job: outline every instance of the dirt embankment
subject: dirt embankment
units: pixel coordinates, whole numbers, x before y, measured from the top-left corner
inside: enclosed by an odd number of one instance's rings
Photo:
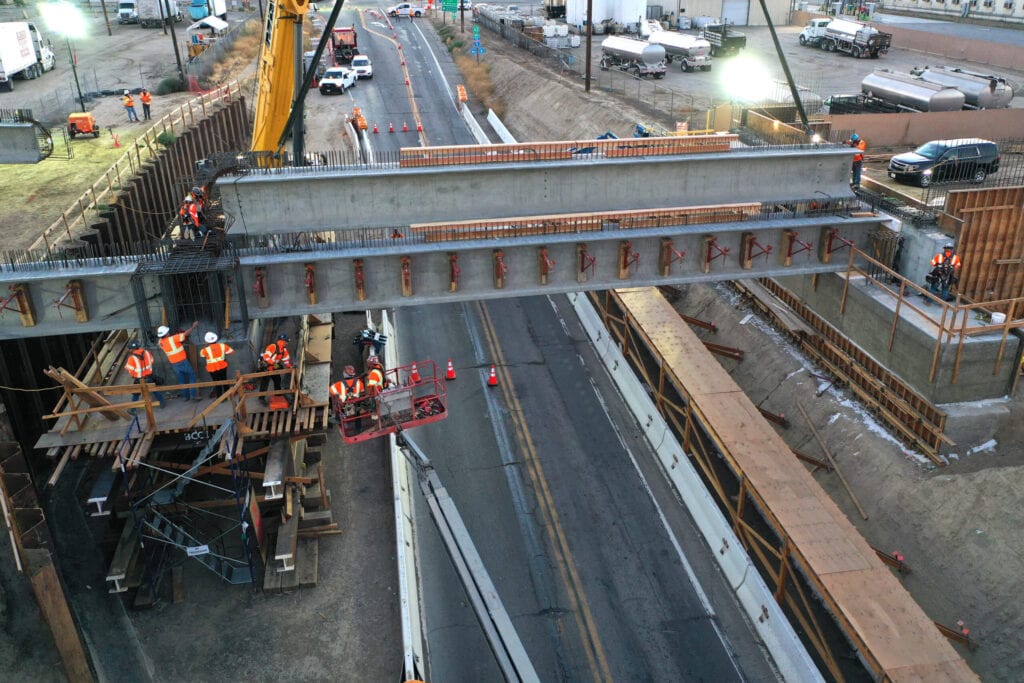
[[[970,666],[986,680],[1019,680],[1024,661],[1019,635],[1024,628],[1024,607],[1019,599],[1020,567],[1024,565],[1024,509],[1018,501],[1024,482],[1018,418],[1002,428],[999,442],[942,470],[932,470],[923,456],[908,451],[885,431],[848,393],[833,387],[816,397],[823,385],[809,373],[823,374],[768,325],[758,319],[727,285],[698,285],[686,287],[677,307],[682,312],[715,322],[720,330],[713,340],[746,350],[746,362],[725,361],[734,379],[755,402],[774,412],[795,416],[792,427],[779,432],[793,448],[822,456],[809,428],[803,423],[794,402],[801,400],[870,517],[862,521],[835,474],[821,473],[814,475],[870,543],[886,551],[900,550],[914,571],[902,581],[932,619],[951,626],[961,618],[982,645],[975,653],[962,652]],[[584,93],[581,84],[541,69],[529,54],[491,40],[489,44],[490,77],[505,103],[504,123],[520,141],[583,138],[611,131],[623,138],[631,136],[635,122],[656,120],[603,92]],[[1022,411],[1017,401],[1010,401],[1011,416],[1020,417]]]

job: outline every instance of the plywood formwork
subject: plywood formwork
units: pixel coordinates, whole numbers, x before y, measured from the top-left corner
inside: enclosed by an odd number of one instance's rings
[[[957,249],[963,263],[958,290],[961,295],[973,301],[980,302],[1013,299],[1024,296],[1024,186],[952,191],[947,196],[946,212],[957,220],[944,226],[952,232],[959,232]]]
[[[656,289],[632,289],[605,293],[598,302],[607,326],[644,382],[651,388],[656,405],[676,432],[733,523],[734,529],[775,593],[775,597],[803,631],[823,668],[836,680],[844,680],[846,646],[838,646],[830,635],[837,627],[875,680],[924,681],[977,681],[976,676],[831,499],[792,454],[786,444]]]

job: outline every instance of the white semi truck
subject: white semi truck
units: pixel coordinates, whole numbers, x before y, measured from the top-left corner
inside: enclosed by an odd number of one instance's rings
[[[666,51],[664,47],[643,41],[617,36],[611,36],[603,41],[601,45],[602,53],[600,68],[604,70],[614,68],[631,73],[636,77],[652,76],[656,79],[663,78],[667,72],[666,61]]]
[[[800,44],[819,47],[826,51],[840,51],[857,58],[868,57],[874,59],[887,52],[892,42],[892,34],[879,31],[875,28],[863,23],[841,19],[830,19],[816,18],[810,20],[803,29],[799,37]]]
[[[118,19],[120,24],[137,23],[144,28],[154,28],[163,26],[169,17],[176,22],[183,22],[184,16],[179,8],[176,0],[120,0],[118,10]]]
[[[652,44],[661,46],[666,50],[666,63],[671,63],[674,59],[679,61],[681,70],[687,72],[698,70],[707,71],[711,70],[711,44],[706,40],[690,34],[671,31],[653,30],[647,40]]]
[[[55,56],[49,45],[45,44],[40,33],[33,24],[26,22],[0,22],[0,91],[12,91],[14,87],[13,79],[17,76],[26,79],[34,79],[55,68]]]

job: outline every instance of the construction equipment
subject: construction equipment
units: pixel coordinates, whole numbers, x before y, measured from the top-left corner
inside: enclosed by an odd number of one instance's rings
[[[735,30],[729,24],[709,24],[702,29],[700,37],[710,43],[710,52],[712,56],[736,54],[742,49],[746,47],[747,40],[746,35]]]
[[[846,53],[856,58],[867,57],[874,59],[887,52],[892,42],[892,34],[883,32],[866,24],[842,19],[811,19],[803,29],[799,37],[800,44],[820,47],[822,50],[834,52],[838,51]]]
[[[340,65],[350,63],[355,56],[359,54],[358,46],[358,39],[355,26],[335,27],[331,33],[331,40],[335,63]]]
[[[447,417],[447,405],[444,379],[439,375],[435,362],[427,360],[386,370],[383,388],[377,395],[337,404],[333,407],[339,423],[339,432],[346,443],[353,444],[387,435],[409,428],[442,420]]]
[[[0,22],[0,91],[12,91],[14,87],[12,79],[16,76],[26,79],[34,79],[55,68],[55,56],[49,46],[43,42],[42,36],[33,24],[25,22]]]
[[[89,112],[75,112],[68,115],[68,132],[70,137],[74,138],[78,135],[87,135],[91,134],[94,138],[98,138],[100,134],[100,128],[97,124],[93,113]]]
[[[709,41],[692,35],[673,31],[652,30],[648,40],[651,44],[660,45],[666,50],[666,63],[672,63],[673,59],[678,60],[682,71],[687,72],[698,70],[705,71],[711,70],[711,45]]]
[[[603,70],[607,70],[613,67],[633,74],[637,79],[650,75],[657,79],[663,78],[667,72],[666,63],[666,49],[660,45],[653,45],[648,42],[616,36],[612,36],[604,40],[601,45],[602,55],[599,67]]]

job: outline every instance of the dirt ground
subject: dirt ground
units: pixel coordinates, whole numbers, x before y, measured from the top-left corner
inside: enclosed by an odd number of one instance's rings
[[[914,571],[902,581],[932,618],[950,626],[962,618],[981,645],[974,653],[962,652],[968,662],[986,681],[1019,681],[1024,661],[1019,635],[1024,628],[1024,611],[1020,599],[1020,567],[1024,565],[1024,509],[1018,502],[1024,486],[1024,454],[1020,448],[1024,410],[1016,398],[1002,404],[1010,412],[994,443],[971,454],[962,451],[949,467],[938,470],[894,440],[846,393],[833,387],[816,396],[823,385],[809,373],[818,371],[775,331],[749,311],[742,299],[726,285],[688,287],[677,305],[681,311],[717,323],[716,342],[747,350],[745,362],[726,361],[733,376],[759,406],[797,418],[781,434],[794,448],[821,455],[817,445],[795,407],[796,400],[802,401],[869,515],[867,522],[860,518],[834,473],[814,475],[871,543],[885,550],[900,550]],[[585,96],[579,82],[543,71],[529,55],[489,39],[490,75],[505,103],[505,124],[521,140],[586,138],[609,130],[628,138],[636,121],[653,121],[652,116],[599,91]],[[37,167],[1,168],[0,176],[10,199],[0,220],[6,246],[25,246],[119,155],[106,134],[98,140],[77,141],[74,161],[47,161]],[[131,134],[117,100],[109,97],[95,105],[106,121],[116,121],[123,145]],[[107,56],[112,72],[128,73],[118,55],[125,51],[125,42],[107,41],[97,54]],[[169,71],[166,57],[153,56],[150,78]],[[179,99],[156,99],[155,116]],[[115,35],[127,35],[138,27],[115,27]],[[146,37],[133,36],[137,56]],[[33,189],[19,195],[15,181]],[[3,99],[0,106],[31,106]],[[16,644],[0,651],[19,652]]]

